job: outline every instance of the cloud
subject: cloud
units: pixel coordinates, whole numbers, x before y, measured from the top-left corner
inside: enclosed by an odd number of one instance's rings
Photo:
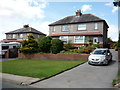
[[[112,13],[115,13],[118,9],[118,7],[115,7],[112,2],[109,2],[104,5],[107,6],[108,6],[112,8]]]
[[[109,2],[104,5],[108,6],[113,6],[113,3],[111,2]]]
[[[92,5],[83,5],[81,10],[84,12],[87,11],[92,10],[91,6],[92,8]]]
[[[42,25],[46,27],[47,28],[46,24],[50,22],[43,21],[45,22],[41,22],[41,20],[45,17],[44,10],[42,9],[46,8],[47,2],[46,2],[43,0],[1,0],[0,3],[0,22],[1,20],[0,25],[0,40],[7,38],[5,37],[5,33],[7,32],[21,28],[23,28],[21,27],[25,24],[31,24],[29,25],[36,29],[39,28],[38,30],[40,30],[40,27],[39,26],[43,27],[42,26]],[[46,33],[46,28],[45,30],[41,29],[42,30]]]
[[[45,8],[46,3],[42,3],[42,4],[37,0],[9,0],[9,3],[8,0],[1,0],[0,5],[0,13],[1,11],[0,16],[10,16],[8,17],[15,16],[25,18],[35,18],[33,17],[39,18],[43,18],[44,16],[44,10],[43,12],[42,8]]]
[[[115,13],[118,9],[118,7],[113,7],[112,12],[113,13]]]
[[[109,25],[108,32],[108,37],[112,37],[110,38],[114,41],[118,41],[118,26],[111,24],[107,24]]]

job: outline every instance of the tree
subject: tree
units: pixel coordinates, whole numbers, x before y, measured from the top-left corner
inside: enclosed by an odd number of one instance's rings
[[[39,51],[46,53],[50,53],[50,50],[52,37],[48,36],[47,37],[43,37],[39,42]]]
[[[108,43],[111,42],[113,42],[111,38],[109,38],[111,37],[107,38]]]
[[[58,39],[52,39],[51,44],[52,44],[51,48],[51,52],[55,54],[61,52],[59,51],[63,50],[63,41],[62,41]]]
[[[26,54],[29,54],[38,52],[38,44],[36,40],[35,39],[31,33],[28,37],[28,40],[24,40],[22,43],[22,48],[20,48],[20,51]]]

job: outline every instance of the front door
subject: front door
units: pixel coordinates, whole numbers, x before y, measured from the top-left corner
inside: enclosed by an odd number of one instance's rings
[[[98,37],[94,37],[93,40],[93,44],[97,44],[98,41]]]

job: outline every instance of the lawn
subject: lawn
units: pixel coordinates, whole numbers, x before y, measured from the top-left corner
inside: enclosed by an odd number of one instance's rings
[[[58,73],[62,71],[70,68],[83,63],[87,61],[85,60],[78,60],[74,61],[70,60],[72,61],[68,60],[36,60],[22,59],[18,59],[20,60],[6,61],[0,62],[1,64],[2,62],[2,71],[3,73],[7,73],[17,75],[26,76],[38,78],[42,78],[51,76]]]

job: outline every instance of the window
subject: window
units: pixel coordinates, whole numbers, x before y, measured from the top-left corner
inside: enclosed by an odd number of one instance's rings
[[[11,39],[11,35],[9,33],[7,39]]]
[[[38,35],[38,38],[40,38],[40,35]]]
[[[68,36],[60,36],[60,38],[59,39],[65,42],[69,41],[68,40]]]
[[[27,36],[29,36],[29,33],[27,33]]]
[[[52,32],[55,32],[56,28],[57,27],[53,26]]]
[[[23,38],[23,34],[20,34],[20,38]]]
[[[62,31],[69,31],[70,27],[68,25],[64,25],[63,27],[62,25]]]
[[[85,36],[75,36],[74,42],[77,43],[84,43]]]
[[[99,24],[95,23],[95,27],[93,28],[98,29],[98,25]]]
[[[16,34],[13,34],[13,38],[16,38]]]
[[[79,24],[78,26],[78,30],[86,30],[86,24]]]

